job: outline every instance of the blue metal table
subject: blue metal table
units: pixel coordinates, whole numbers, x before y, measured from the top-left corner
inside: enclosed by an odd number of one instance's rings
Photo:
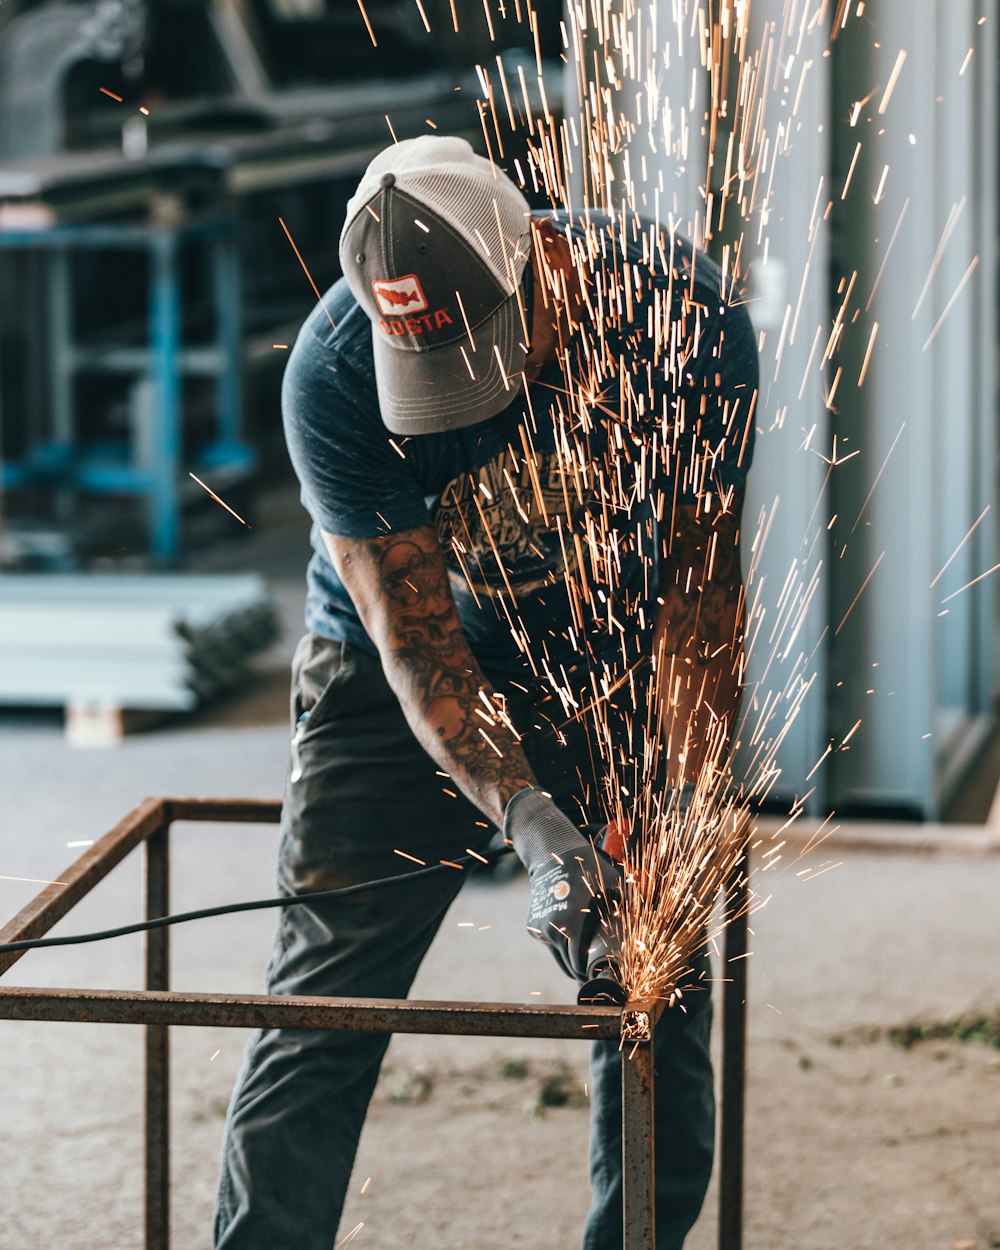
[[[4,488],[39,485],[58,490],[141,495],[146,499],[152,557],[158,565],[174,562],[181,547],[181,492],[188,468],[224,475],[227,483],[249,475],[256,466],[256,453],[243,441],[241,423],[241,323],[240,268],[235,221],[217,218],[162,226],[138,224],[60,224],[51,227],[0,231],[0,249],[42,253],[44,260],[48,305],[46,350],[52,386],[50,430],[33,434],[21,459],[0,463],[0,483]],[[135,251],[149,256],[148,335],[147,344],[89,348],[78,345],[74,326],[70,260],[73,251]],[[143,415],[147,427],[131,448],[109,449],[81,441],[77,427],[74,382],[78,372],[130,375],[147,381],[151,397]],[[208,346],[186,346],[182,340],[181,251],[190,244],[204,247],[210,271],[214,334]],[[184,465],[181,381],[186,374],[215,378],[215,437],[198,451],[196,464]]]

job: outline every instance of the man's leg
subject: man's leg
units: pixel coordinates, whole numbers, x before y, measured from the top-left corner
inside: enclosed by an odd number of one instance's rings
[[[655,1079],[654,1083],[656,1250],[681,1250],[684,1239],[699,1215],[711,1174],[714,1149],[714,1090],[709,1045],[712,1011],[709,963],[706,955],[695,961],[695,976],[705,988],[693,989],[684,995],[685,1013],[678,1006],[664,1010],[655,1030]],[[621,1250],[623,1213],[621,1175],[621,1056],[616,1040],[595,1043],[592,1052],[591,1163],[592,1204],[584,1237],[584,1250]]]
[[[432,863],[484,845],[489,831],[475,826],[478,815],[466,801],[446,795],[433,764],[414,739],[376,659],[343,645],[308,636],[299,647],[293,672],[293,720],[299,722],[282,813],[279,884],[287,894],[338,887],[405,873],[409,861],[393,853],[397,848]],[[388,1039],[385,1035],[265,1029],[251,1039],[228,1113],[216,1216],[216,1245],[222,1250],[331,1250],[363,1122]],[[320,903],[284,908],[267,977],[268,993],[386,998],[405,998],[419,964],[464,878],[455,871]]]

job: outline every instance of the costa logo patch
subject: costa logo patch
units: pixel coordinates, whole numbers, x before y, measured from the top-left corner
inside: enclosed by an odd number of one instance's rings
[[[417,316],[402,315],[398,314],[390,320],[383,318],[379,320],[378,324],[383,333],[388,335],[416,337],[453,324],[453,320],[447,309],[439,309],[432,312],[427,312]]]
[[[392,280],[374,280],[371,285],[379,309],[385,316],[400,315],[408,315],[424,311],[429,305],[419,279],[414,273]]]

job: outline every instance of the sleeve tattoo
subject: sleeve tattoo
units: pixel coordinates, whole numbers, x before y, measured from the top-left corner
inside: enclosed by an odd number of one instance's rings
[[[502,823],[503,807],[514,792],[535,783],[516,732],[470,650],[452,598],[447,569],[434,529],[427,525],[404,533],[364,540],[328,539],[339,571],[379,652],[386,675],[418,740],[463,791],[495,823]]]

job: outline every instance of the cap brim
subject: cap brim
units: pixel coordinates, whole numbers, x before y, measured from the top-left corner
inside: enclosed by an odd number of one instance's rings
[[[391,433],[404,436],[448,431],[477,424],[501,412],[514,398],[527,357],[524,341],[524,329],[516,297],[512,295],[490,318],[476,327],[473,336],[475,351],[468,336],[454,343],[424,351],[397,347],[391,339],[373,327],[373,348],[378,399],[383,422]]]

